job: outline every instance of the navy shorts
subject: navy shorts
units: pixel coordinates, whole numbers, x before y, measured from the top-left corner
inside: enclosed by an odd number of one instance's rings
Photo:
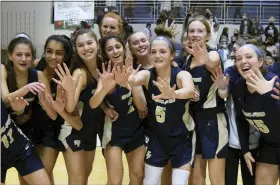
[[[131,135],[129,136],[125,136],[113,139],[108,143],[112,146],[117,146],[121,148],[125,153],[129,153],[141,146],[144,145],[145,141],[145,139],[144,134],[142,129],[139,129]]]
[[[256,161],[258,162],[275,165],[280,165],[280,147],[279,143],[275,144],[271,144],[266,142],[260,139],[259,150],[257,154]]]
[[[13,160],[14,161],[7,161],[5,160],[5,156],[1,156],[1,182],[4,183],[5,181],[7,170],[12,167],[15,167],[21,176],[25,176],[39,170],[44,168],[43,164],[36,152],[34,147],[30,144],[27,144],[23,152],[17,155],[16,156]]]
[[[56,150],[59,150],[59,141],[58,139],[61,128],[61,125],[57,123],[51,123],[51,125],[47,128],[43,130],[43,134],[42,143],[44,147],[48,147],[52,148]]]
[[[94,132],[90,135],[86,135],[88,136],[83,139],[84,145],[84,150],[87,151],[92,151],[96,149],[96,144],[97,140],[96,142],[97,137],[97,133]]]
[[[113,136],[108,143],[109,145],[113,146],[117,146],[121,148],[125,153],[129,153],[141,146],[144,145],[145,141],[144,133],[143,132],[142,128],[139,129],[133,133],[126,133],[128,134],[123,133],[121,134],[116,137],[116,135]],[[102,134],[102,147],[105,148],[104,139],[104,134]],[[116,131],[115,131],[113,132],[118,132]]]
[[[202,154],[202,158],[205,159],[224,158],[228,157],[227,156],[228,146],[228,137],[227,118],[225,113],[220,113],[210,114],[202,112],[196,112],[195,115],[194,120],[196,125],[195,129],[197,134],[196,145],[196,154]]]
[[[61,129],[59,133],[58,140],[58,151],[62,151],[62,152],[66,151],[69,146],[73,152],[84,150],[84,142],[82,134],[82,132],[77,130],[73,128],[66,122],[65,121],[63,125],[61,125]]]
[[[167,165],[169,160],[171,160],[172,167],[174,168],[178,168],[188,163],[192,163],[194,158],[195,142],[196,136],[195,138],[195,133],[194,131],[182,136],[173,137],[169,136],[168,136],[164,139],[158,137],[153,135],[149,137],[148,147],[146,152],[145,159],[145,163],[146,163],[152,166],[159,167],[163,167]]]

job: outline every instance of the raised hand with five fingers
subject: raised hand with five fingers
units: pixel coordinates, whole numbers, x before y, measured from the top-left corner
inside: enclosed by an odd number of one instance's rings
[[[25,107],[30,105],[29,104],[23,97],[17,97],[14,99],[13,99],[9,97],[8,96],[8,100],[11,107],[13,111],[17,112],[21,112],[24,111]]]
[[[43,83],[39,82],[33,82],[31,83],[30,83],[25,86],[28,90],[29,91],[35,95],[36,95],[40,92],[44,91],[45,87],[45,85]]]
[[[179,32],[180,31],[176,31],[177,27],[175,23],[175,21],[174,19],[170,25],[169,27],[168,25],[168,21],[169,23],[168,18],[165,22],[164,28],[165,30],[169,30],[172,34],[174,36],[176,36]]]
[[[154,81],[153,80],[154,85],[156,85],[157,86],[161,93],[160,95],[153,95],[153,97],[152,97],[154,100],[159,99],[174,99],[176,98],[176,94],[175,92],[176,88],[176,84],[172,87],[170,87],[170,85],[166,79],[164,80],[159,77],[158,78],[158,82]]]
[[[228,89],[229,83],[230,77],[229,79],[228,73],[225,77],[222,71],[222,69],[220,65],[219,67],[215,69],[212,73],[211,79],[212,79],[215,85],[218,90],[219,95],[223,98],[226,98],[228,94]]]
[[[278,90],[275,86],[273,89],[276,94],[278,94],[278,96],[273,94],[270,95],[275,99],[280,100],[280,83],[278,82],[277,81],[276,85],[278,88]]]
[[[52,95],[48,94],[47,97],[47,101],[48,99],[49,104],[51,104],[55,111],[59,113],[60,114],[65,111],[64,110],[66,105],[66,95],[65,91],[62,87],[58,85],[57,87],[56,96],[55,100],[54,101]]]
[[[127,71],[128,71],[126,66],[124,64],[122,67],[114,65],[113,70],[113,72],[116,83],[123,87],[128,88],[126,89],[131,90],[131,88],[129,84],[128,85],[128,80],[130,73],[127,73]]]
[[[278,78],[277,76],[273,77],[270,81],[267,81],[263,76],[259,69],[254,69],[251,71],[249,71],[249,75],[247,75],[246,80],[246,84],[255,91],[256,91],[261,95],[266,93],[272,90],[276,79]]]
[[[64,89],[65,91],[70,92],[75,92],[77,86],[80,78],[80,75],[75,79],[72,77],[70,72],[66,64],[64,63],[63,62],[64,71],[60,64],[58,64],[58,69],[55,69],[56,74],[57,74],[60,79],[60,81],[54,78],[52,78],[53,80],[54,81]]]
[[[201,66],[205,64],[209,61],[210,61],[210,58],[206,47],[206,43],[203,41],[199,41],[191,43],[191,49],[187,44],[185,47],[186,51],[190,54],[193,55],[194,59],[193,63],[192,64],[193,67]]]
[[[111,91],[116,85],[117,84],[115,80],[114,73],[112,72],[111,61],[109,61],[108,64],[107,70],[105,69],[105,65],[106,64],[102,63],[102,74],[97,68],[97,72],[100,78],[100,81],[102,85],[102,90],[106,92],[107,93]]]

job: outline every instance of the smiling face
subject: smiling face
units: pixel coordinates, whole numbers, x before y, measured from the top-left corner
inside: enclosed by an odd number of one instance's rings
[[[95,57],[96,59],[98,48],[97,43],[94,37],[92,37],[89,33],[85,33],[81,35],[80,35],[77,37],[75,45],[76,45],[76,49],[77,53],[82,60],[85,61],[92,61]]]
[[[48,44],[47,45],[45,53],[45,57],[47,64],[49,67],[54,69],[57,68],[57,64],[62,64],[64,60],[64,57],[65,53],[64,48],[62,43],[54,40],[50,40]]]
[[[136,34],[131,35],[129,42],[131,51],[136,57],[140,57],[145,56],[149,54],[150,44],[148,40],[146,35],[145,34],[141,32],[134,33]]]
[[[151,56],[152,64],[153,64],[155,68],[165,68],[169,65],[170,65],[174,58],[174,54],[172,53],[170,48],[167,42],[163,40],[155,40],[152,42],[151,49]]]
[[[191,42],[206,41],[207,41],[210,35],[207,31],[207,29],[205,25],[206,24],[204,24],[200,21],[198,20],[194,20],[196,21],[191,22],[188,27],[188,37]]]
[[[110,35],[118,35],[120,34],[119,23],[117,19],[112,17],[106,17],[102,20],[101,29],[101,36],[104,37]]]
[[[21,44],[17,44],[13,50],[14,51],[10,54],[8,54],[8,56],[9,60],[13,62],[14,68],[15,70],[22,71],[26,71],[29,67],[31,64],[33,59],[32,54],[32,50],[30,46],[26,44],[20,43]]]
[[[122,65],[124,60],[124,48],[122,44],[114,38],[112,38],[108,40],[105,46],[105,51],[107,55],[109,60],[114,64]]]
[[[238,70],[242,77],[246,79],[247,74],[248,76],[249,71],[251,71],[255,69],[259,69],[261,68],[263,64],[263,60],[259,58],[256,52],[251,47],[243,46],[237,50],[236,55],[235,62],[236,60],[236,66]]]

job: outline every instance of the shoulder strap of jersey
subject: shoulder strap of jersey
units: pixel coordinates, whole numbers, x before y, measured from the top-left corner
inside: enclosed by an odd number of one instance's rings
[[[38,82],[38,74],[36,69],[30,68],[28,70],[28,83],[37,82]]]
[[[176,85],[176,90],[178,88],[177,81],[177,76],[180,71],[181,71],[180,68],[176,67],[172,67],[171,70],[171,75],[170,82],[171,88],[175,83]]]
[[[153,80],[156,80],[157,77],[155,68],[153,68],[155,67],[151,68],[148,70],[150,73],[150,77],[148,85],[148,89],[151,89],[153,86]]]

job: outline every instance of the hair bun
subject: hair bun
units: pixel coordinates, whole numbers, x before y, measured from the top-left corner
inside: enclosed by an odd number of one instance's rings
[[[176,25],[174,23],[174,19],[172,22],[170,26],[168,26],[168,23],[170,19],[168,19],[165,21],[165,25],[164,23],[158,25],[154,28],[154,32],[155,32],[157,36],[165,36],[170,38],[174,38],[179,32],[176,31]]]

